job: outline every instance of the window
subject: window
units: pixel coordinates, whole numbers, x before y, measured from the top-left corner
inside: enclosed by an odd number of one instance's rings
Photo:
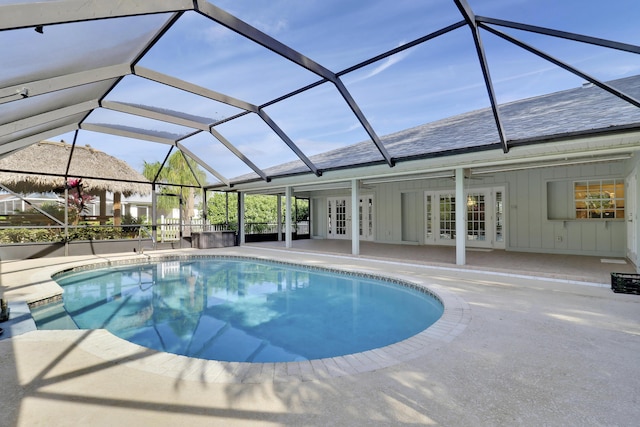
[[[615,218],[622,219],[625,217],[624,208],[624,180],[590,180],[586,181],[575,182],[574,187],[574,200],[576,219],[600,218]]]

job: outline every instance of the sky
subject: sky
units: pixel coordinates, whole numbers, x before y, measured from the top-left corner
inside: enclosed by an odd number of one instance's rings
[[[258,2],[251,0],[223,0],[211,2],[332,71],[337,72],[463,19],[452,0],[379,0],[357,1],[333,0],[278,0]],[[340,77],[378,135],[381,136],[490,105],[469,28],[462,28]],[[319,80],[319,77],[195,13],[186,13],[138,64],[257,105]],[[640,1],[631,0],[468,0],[476,15],[503,19],[640,45]],[[264,108],[267,113],[308,156],[370,139],[334,86],[328,82],[302,94]],[[481,36],[499,104],[580,86],[584,80],[483,30]],[[640,74],[640,55],[607,49],[509,29],[500,29],[603,81]],[[209,118],[213,122],[236,114],[241,110],[191,94],[187,94],[130,75],[105,99],[155,106]],[[294,152],[253,113],[215,128],[261,169],[296,159]],[[121,158],[140,171],[144,162],[163,161],[170,146],[83,131],[79,132],[77,144],[87,144]],[[211,136],[204,132],[185,139],[182,143],[228,179],[252,171]],[[191,129],[99,109],[88,117],[88,123],[111,123],[187,135]],[[166,18],[157,16],[139,20],[138,30]],[[102,49],[111,55],[107,38]],[[71,133],[56,139],[74,140]],[[209,174],[209,183],[217,181]]]

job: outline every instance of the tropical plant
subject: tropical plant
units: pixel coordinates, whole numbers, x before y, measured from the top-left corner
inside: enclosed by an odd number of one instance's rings
[[[82,192],[83,185],[81,179],[69,179],[66,183],[65,187],[68,189],[67,203],[70,211],[71,212],[70,217],[72,220],[72,225],[77,225],[82,213],[87,213],[88,209],[88,205],[94,201],[94,196]]]
[[[188,159],[182,152],[177,151],[170,156],[167,162],[164,166],[159,162],[148,163],[144,161],[143,175],[152,182],[158,176],[158,182],[163,184],[163,194],[178,195],[183,199],[182,210],[182,218],[187,219],[193,216],[195,205],[195,192],[193,187],[181,187],[184,185],[197,185],[206,181],[206,174],[192,159]],[[179,207],[179,200],[175,197],[158,197],[158,209],[166,211],[174,208]]]

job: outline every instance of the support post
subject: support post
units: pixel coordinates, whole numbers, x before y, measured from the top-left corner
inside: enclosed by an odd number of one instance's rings
[[[292,193],[292,186],[287,186],[285,190],[285,201],[286,205],[285,210],[285,248],[292,248],[292,238],[291,215],[292,211],[291,209],[292,205],[291,201]]]
[[[64,196],[65,200],[64,207],[64,242],[65,240],[64,252],[65,256],[69,256],[69,205],[68,207],[69,199],[69,190],[65,184]],[[66,179],[65,182],[66,184]]]
[[[152,232],[152,239],[154,243],[158,242],[157,235],[157,202],[156,185],[154,182],[152,185],[152,192],[151,196],[152,204],[151,220]]]
[[[282,198],[280,194],[278,194],[277,197],[277,241],[282,241],[282,236],[281,232],[282,228]]]
[[[210,228],[207,223],[208,216],[207,195],[207,190],[203,188],[202,189],[203,194],[202,221],[202,226],[201,231],[211,231]]]
[[[231,229],[229,227],[229,192],[225,192],[225,229],[227,230]]]
[[[178,195],[179,199],[179,248],[182,249],[183,231],[184,227],[185,227],[183,215],[183,204],[182,191],[180,191]]]
[[[294,201],[293,212],[293,218],[292,216],[293,223],[293,227],[295,232],[297,233],[298,231],[298,200],[297,197]]]
[[[455,171],[455,186],[456,190],[455,195],[455,206],[456,254],[456,265],[466,265],[466,219],[467,211],[466,200],[464,196],[464,168],[457,168]]]
[[[244,215],[245,207],[244,205],[245,201],[244,197],[244,193],[238,191],[238,212],[237,216],[238,220],[238,245],[241,246],[245,244],[245,232],[244,228],[245,222]]]
[[[360,255],[360,220],[359,207],[360,203],[359,188],[359,180],[353,179],[351,183],[351,229],[352,251],[352,255]]]

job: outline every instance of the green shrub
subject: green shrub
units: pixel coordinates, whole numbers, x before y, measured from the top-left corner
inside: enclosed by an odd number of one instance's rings
[[[58,228],[54,229],[38,228],[29,229],[25,228],[7,228],[0,230],[0,244],[25,243],[50,242],[64,242],[64,230]],[[132,238],[137,237],[137,230],[133,231],[125,228],[117,227],[108,227],[87,226],[69,229],[68,241],[85,240],[110,240]]]
[[[0,243],[4,244],[17,243],[44,242],[60,241],[60,231],[56,229],[36,229],[16,228],[14,229],[6,229],[0,230]]]
[[[69,240],[113,240],[122,238],[124,234],[119,227],[93,227],[90,226],[86,227],[81,227],[70,230],[69,235]]]

